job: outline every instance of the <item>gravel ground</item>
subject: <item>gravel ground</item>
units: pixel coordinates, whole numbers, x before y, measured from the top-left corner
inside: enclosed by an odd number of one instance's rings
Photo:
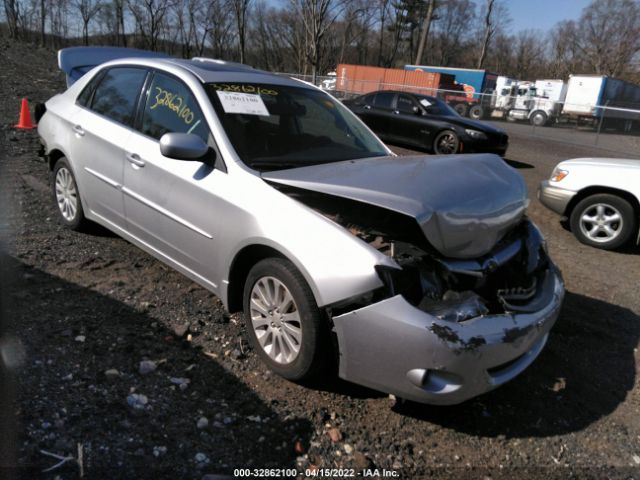
[[[2,471],[23,478],[79,478],[82,470],[86,478],[202,478],[207,474],[232,474],[235,467],[393,469],[405,478],[623,478],[640,478],[640,398],[636,376],[640,330],[639,251],[604,252],[582,246],[560,224],[558,218],[535,201],[536,186],[561,159],[598,154],[596,150],[513,134],[507,160],[523,174],[532,195],[530,214],[548,238],[551,254],[563,271],[568,291],[562,314],[542,355],[523,375],[499,389],[455,407],[437,407],[397,402],[382,394],[330,378],[303,387],[270,374],[248,348],[240,318],[226,315],[216,297],[115,235],[98,228],[86,235],[65,230],[57,221],[48,185],[48,170],[37,156],[36,133],[13,130],[21,97],[41,102],[63,88],[62,76],[56,69],[54,51],[0,43],[3,68],[0,72],[0,185],[4,203],[2,236],[8,252],[2,278],[3,302],[11,328],[24,346],[26,360],[14,371],[17,419],[15,456],[20,469]],[[58,462],[41,451],[77,457],[81,448],[82,462],[70,461],[49,474],[40,472]],[[6,383],[2,392],[10,395],[13,389]]]

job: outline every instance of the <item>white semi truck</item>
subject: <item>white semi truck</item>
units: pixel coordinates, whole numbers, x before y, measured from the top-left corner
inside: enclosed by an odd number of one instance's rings
[[[503,118],[515,120],[527,120],[535,126],[543,126],[558,119],[561,113],[564,99],[567,93],[567,85],[561,80],[538,80],[534,82],[519,81],[506,77],[499,77],[496,90],[491,100],[491,108],[493,112],[499,112]]]

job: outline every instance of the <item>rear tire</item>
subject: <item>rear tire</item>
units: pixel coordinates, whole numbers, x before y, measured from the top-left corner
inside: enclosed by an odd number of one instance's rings
[[[479,105],[474,105],[469,111],[469,117],[472,119],[477,120],[481,120],[485,118],[485,110],[483,106]]]
[[[88,221],[84,215],[83,207],[75,176],[68,161],[65,157],[61,157],[55,164],[52,175],[52,192],[60,220],[66,227],[76,231],[80,231],[86,228]]]
[[[610,194],[596,194],[588,197],[579,202],[573,209],[570,218],[571,231],[581,243],[605,250],[611,250],[620,247],[629,241],[634,233],[637,232],[637,217],[631,204],[626,200],[618,196]]]
[[[467,116],[468,112],[468,105],[467,105],[463,103],[458,103],[453,106],[453,108],[459,115],[463,117]]]
[[[262,360],[273,371],[284,378],[294,381],[306,380],[314,376],[327,366],[332,347],[326,319],[323,313],[317,306],[313,293],[299,270],[288,260],[281,258],[268,258],[259,262],[250,270],[245,283],[243,304],[245,322],[251,344]]]

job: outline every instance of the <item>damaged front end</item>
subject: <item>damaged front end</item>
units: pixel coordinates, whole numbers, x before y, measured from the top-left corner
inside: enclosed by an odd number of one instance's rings
[[[368,305],[339,306],[332,316],[340,350],[340,376],[348,380],[419,402],[438,404],[455,404],[494,388],[514,378],[533,362],[546,343],[548,333],[557,318],[564,294],[564,286],[559,272],[547,255],[545,242],[534,224],[525,219],[498,243],[491,252],[475,260],[451,259],[404,242],[392,241],[388,247],[378,238],[375,243],[384,247],[401,268],[377,267],[384,284]]]

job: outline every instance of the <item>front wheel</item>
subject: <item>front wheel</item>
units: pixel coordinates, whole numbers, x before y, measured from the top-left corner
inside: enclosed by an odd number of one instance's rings
[[[65,157],[61,157],[56,163],[53,172],[53,180],[52,184],[53,194],[57,207],[59,217],[64,225],[73,230],[81,230],[86,226],[87,222],[84,213],[82,204],[75,177],[68,161]]]
[[[539,127],[544,126],[547,124],[548,118],[547,114],[545,112],[541,111],[536,111],[531,115],[530,119],[530,123],[535,126]]]
[[[458,152],[460,145],[460,141],[457,135],[454,131],[450,130],[444,130],[437,135],[434,141],[433,146],[433,150],[435,154],[441,155],[445,155],[454,154]]]
[[[259,262],[251,269],[245,283],[244,294],[244,318],[251,344],[268,367],[281,376],[290,380],[298,381],[310,378],[325,366],[331,346],[328,336],[326,320],[317,305],[310,288],[302,275],[290,261],[280,258],[269,258]]]
[[[572,232],[580,242],[594,247],[609,250],[617,248],[628,242],[636,229],[636,217],[632,205],[626,200],[618,196],[610,194],[595,194],[584,199],[577,204],[571,213],[570,222]]]

